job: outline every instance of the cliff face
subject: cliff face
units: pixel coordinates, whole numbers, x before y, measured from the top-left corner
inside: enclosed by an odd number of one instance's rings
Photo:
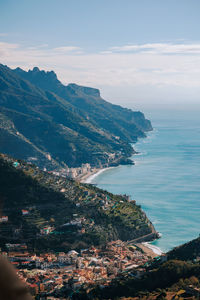
[[[108,164],[107,153],[117,153],[126,158],[132,154],[133,150],[129,143],[136,141],[138,137],[145,137],[145,132],[152,129],[150,121],[146,120],[144,116],[141,112],[135,112],[107,102],[101,98],[99,90],[72,84],[65,86],[58,80],[56,75],[53,71],[49,72],[41,71],[37,68],[25,72],[19,68],[12,70],[5,66],[0,65],[0,151],[22,159],[26,160],[30,157],[35,157],[37,166],[46,167],[53,169],[66,166],[75,167],[79,166],[83,163],[89,163],[96,166]],[[49,153],[51,160],[47,159]]]
[[[56,75],[53,71],[49,72],[41,71],[37,68],[33,68],[33,70],[26,72],[18,68],[14,70],[14,72],[38,87],[46,91],[50,91],[58,95],[74,106],[78,109],[80,114],[84,116],[89,116],[91,120],[106,129],[112,132],[112,130],[118,131],[122,136],[126,136],[126,138],[130,138],[130,141],[135,138],[142,136],[144,136],[144,131],[152,130],[152,127],[150,121],[146,120],[144,116],[141,112],[134,112],[130,109],[124,108],[118,105],[114,105],[102,99],[100,95],[100,91],[97,89],[88,87],[80,86],[76,84],[70,84],[65,86],[58,80]],[[107,127],[106,120],[109,119],[114,123],[112,128]],[[123,133],[122,129],[128,131]],[[118,126],[113,122],[119,123]],[[120,123],[123,128],[120,129]]]
[[[0,183],[1,215],[9,217],[6,222],[1,222],[0,231],[0,237],[1,247],[4,247],[5,243],[27,243],[30,248],[34,247],[40,251],[46,251],[50,249],[58,251],[67,251],[70,249],[84,249],[91,245],[100,245],[104,244],[108,241],[120,239],[125,240],[134,239],[152,233],[152,228],[150,222],[139,206],[134,202],[130,202],[123,196],[115,195],[92,186],[78,183],[72,180],[54,175],[47,172],[43,172],[33,165],[27,164],[22,161],[17,161],[5,155],[0,155]],[[51,232],[44,234],[45,227]],[[26,212],[25,216],[23,213],[24,209]]]

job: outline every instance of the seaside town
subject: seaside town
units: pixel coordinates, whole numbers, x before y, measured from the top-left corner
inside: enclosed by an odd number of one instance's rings
[[[83,238],[86,233],[94,232],[95,228],[101,229],[93,218],[89,217],[81,211],[89,203],[95,204],[97,209],[109,215],[111,211],[116,210],[117,214],[126,214],[131,218],[126,220],[129,223],[136,210],[139,214],[135,217],[133,229],[137,230],[141,228],[143,233],[142,238],[133,236],[133,241],[123,241],[119,240],[103,243],[99,246],[84,246],[85,248],[74,247],[69,250],[47,250],[43,247],[42,251],[30,246],[27,241],[32,237],[32,231],[20,242],[15,243],[11,240],[5,244],[1,254],[7,257],[17,271],[18,274],[28,286],[32,295],[37,299],[65,299],[82,289],[87,291],[98,285],[102,289],[109,285],[114,279],[126,276],[138,278],[143,275],[152,263],[166,260],[166,256],[148,244],[138,244],[146,240],[151,240],[159,236],[152,226],[145,213],[136,206],[136,201],[127,195],[118,195],[112,196],[108,192],[96,190],[94,187],[83,186],[76,181],[69,180],[60,174],[55,174],[49,171],[41,172],[38,167],[18,161],[3,155],[5,161],[10,163],[14,170],[22,170],[24,174],[31,174],[32,178],[40,178],[40,184],[48,185],[50,184],[65,197],[70,197],[74,202],[74,214],[70,210],[68,218],[66,211],[62,220],[59,214],[59,225],[56,226],[55,220],[44,221],[40,216],[38,219],[39,206],[17,206],[18,212],[18,220],[20,219],[21,224],[37,224],[37,230],[36,238],[43,238],[47,240],[59,236],[63,233],[63,239],[67,237],[66,232],[73,230],[73,236],[77,240],[82,239],[83,244]],[[5,237],[10,227],[14,238],[13,239],[19,238],[22,233],[22,228],[18,225],[14,226],[12,222],[12,217],[6,214],[1,216],[0,222],[2,223],[1,232]],[[87,172],[89,165],[85,165],[81,167]],[[145,230],[148,226],[152,229],[146,232]]]
[[[84,163],[79,167],[71,167],[71,168],[67,166],[58,170],[50,171],[45,167],[44,166],[43,171],[51,173],[54,175],[59,176],[68,177],[74,179],[79,180],[83,182],[89,177],[104,169],[104,168],[108,168],[109,166],[113,166],[117,165],[119,161],[123,156],[121,151],[116,151],[118,152],[110,153],[106,152],[102,153],[96,153],[96,155],[100,155],[104,157],[104,162],[103,164],[99,163],[98,166],[93,166],[92,167],[90,163]],[[30,157],[26,160],[30,163],[34,163],[38,160],[37,159],[36,157]],[[52,158],[50,154],[46,154],[46,158],[50,161],[52,161]],[[114,137],[117,139],[120,137]],[[132,161],[130,160],[129,164]]]
[[[56,253],[46,253],[37,255],[28,251],[26,244],[6,244],[7,250],[1,254],[6,256],[17,270],[19,276],[28,286],[32,295],[39,299],[46,299],[47,295],[49,299],[55,299],[69,296],[76,292],[81,288],[88,289],[97,284],[102,288],[106,287],[114,279],[123,275],[139,278],[146,272],[146,268],[153,262],[164,261],[168,258],[163,253],[159,256],[144,244],[134,244],[123,242],[118,240],[109,243],[104,246],[99,248],[95,247],[91,247],[87,249],[83,249],[79,252],[72,250],[67,253],[62,252]]]
[[[200,117],[200,42],[199,38],[200,18],[200,0],[126,0],[94,1],[88,0],[28,0],[0,0],[0,220],[0,300],[200,300]]]

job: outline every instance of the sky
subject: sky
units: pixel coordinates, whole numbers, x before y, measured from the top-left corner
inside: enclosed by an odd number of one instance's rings
[[[0,0],[0,62],[12,68],[19,67],[27,70],[36,66],[45,70],[54,70],[57,74],[59,79],[65,84],[72,82],[82,85],[100,88],[102,97],[114,103],[125,104],[131,107],[134,106],[139,109],[155,107],[164,108],[171,106],[177,109],[184,107],[189,110],[191,106],[198,105],[200,94],[200,0],[194,0],[16,0]]]

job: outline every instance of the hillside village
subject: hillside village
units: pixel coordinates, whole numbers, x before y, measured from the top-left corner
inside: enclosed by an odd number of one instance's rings
[[[99,163],[96,165],[92,165],[89,163],[82,163],[80,167],[68,167],[67,165],[63,168],[57,168],[54,170],[45,167],[44,166],[43,171],[50,173],[54,174],[52,175],[67,177],[78,180],[83,182],[86,178],[93,174],[94,174],[103,168],[105,168],[119,165],[120,164],[129,164],[133,165],[135,163],[132,160],[124,157],[122,152],[121,151],[117,151],[117,152],[110,153],[106,152],[100,153],[96,153],[96,155],[100,155],[102,157],[103,155],[103,163]],[[38,158],[34,157],[27,157],[27,162],[31,164],[33,163],[37,163]],[[52,161],[52,158],[50,154],[47,154],[46,157],[49,161]]]
[[[51,300],[62,299],[121,299],[137,300],[142,299],[146,300],[165,299],[187,299],[194,300],[200,297],[199,272],[200,253],[198,249],[199,242],[199,238],[164,254],[158,256],[148,249],[144,249],[144,245],[124,242],[120,240],[110,242],[100,247],[92,247],[78,251],[72,250],[65,252],[50,252],[38,254],[29,251],[26,244],[6,244],[6,251],[1,251],[1,255],[8,258],[17,271],[19,278],[27,285],[30,292],[34,299],[47,299]],[[189,261],[181,261],[181,256],[185,253],[191,256]],[[135,295],[134,297],[122,297],[122,295]],[[157,286],[165,287],[164,289],[156,288]],[[180,260],[172,260],[173,256]]]
[[[119,240],[108,243],[102,247],[91,247],[87,249],[83,249],[79,251],[72,250],[67,253],[62,252],[56,253],[46,253],[38,255],[29,252],[26,245],[14,244],[6,244],[7,251],[1,253],[8,257],[12,264],[16,268],[19,275],[29,286],[32,295],[48,296],[57,297],[65,297],[77,292],[82,288],[87,289],[98,283],[102,288],[109,285],[113,279],[122,276],[132,276],[138,278],[146,271],[146,267],[151,264],[153,258],[157,260],[163,261],[167,258],[164,256],[158,257],[151,251],[147,254],[136,244],[129,245]]]
[[[2,255],[6,256],[16,268],[20,276],[28,285],[32,294],[39,297],[43,295],[56,297],[76,292],[81,288],[87,289],[99,283],[103,287],[108,285],[115,277],[131,273],[133,277],[145,272],[145,268],[152,259],[152,255],[147,254],[136,243],[141,240],[151,240],[159,236],[146,215],[136,203],[137,202],[126,195],[115,195],[91,185],[81,183],[61,174],[54,174],[48,171],[42,171],[35,165],[11,158],[4,154],[0,154],[1,180],[2,184],[1,197],[5,200],[0,219],[0,237],[2,248]],[[89,168],[88,164],[82,168]]]

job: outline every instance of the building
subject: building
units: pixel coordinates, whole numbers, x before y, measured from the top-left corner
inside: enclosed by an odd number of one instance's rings
[[[8,216],[4,216],[0,217],[0,222],[4,223],[2,222],[8,222]]]
[[[29,211],[27,210],[22,209],[22,215],[24,216],[29,214]]]
[[[47,235],[54,230],[53,229],[51,226],[47,226],[45,227],[41,229],[40,228],[40,233],[43,235]]]

